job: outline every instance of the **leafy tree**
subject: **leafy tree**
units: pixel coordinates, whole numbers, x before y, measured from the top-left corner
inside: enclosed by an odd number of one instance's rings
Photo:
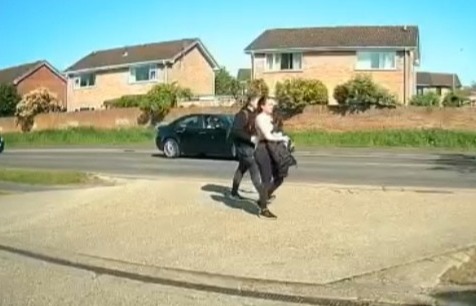
[[[269,94],[269,88],[263,79],[254,79],[248,83],[247,90],[247,95],[250,96],[266,96],[266,98]]]
[[[145,98],[140,99],[139,107],[143,113],[139,119],[139,123],[145,123],[154,124],[162,119],[169,112],[171,108],[176,107],[178,102],[183,99],[191,99],[192,93],[190,89],[178,86],[176,82],[171,84],[160,84],[156,85],[146,94]]]
[[[215,93],[218,95],[230,95],[236,98],[240,93],[242,91],[242,87],[240,83],[237,79],[230,75],[230,74],[226,69],[222,67],[216,72],[215,77]]]
[[[64,108],[60,105],[58,100],[57,95],[51,92],[46,88],[40,87],[40,88],[33,90],[25,95],[23,97],[16,107],[15,115],[16,119],[16,123],[21,126],[22,131],[26,132],[31,130],[33,126],[35,116],[42,113],[59,112],[64,111]]]
[[[15,114],[16,106],[20,102],[21,98],[17,91],[16,86],[9,84],[0,84],[0,117],[12,116]]]

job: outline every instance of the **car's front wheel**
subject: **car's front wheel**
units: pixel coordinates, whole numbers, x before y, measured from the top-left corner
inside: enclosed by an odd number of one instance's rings
[[[165,140],[164,147],[163,151],[165,156],[168,158],[175,158],[179,156],[180,154],[180,150],[177,141],[172,138],[169,138]]]

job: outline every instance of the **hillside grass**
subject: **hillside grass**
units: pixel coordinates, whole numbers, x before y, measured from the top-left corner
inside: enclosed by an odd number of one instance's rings
[[[293,137],[297,146],[306,147],[397,147],[463,149],[476,149],[476,131],[461,131],[437,129],[415,129],[411,130],[384,130],[341,132],[331,132],[319,130],[297,131],[286,131]],[[74,128],[66,130],[37,131],[26,133],[10,133],[4,135],[6,143],[6,151],[10,148],[68,147],[73,146],[99,147],[118,146],[135,146],[154,145],[155,130],[151,128],[133,128],[109,130],[105,130],[90,128]]]

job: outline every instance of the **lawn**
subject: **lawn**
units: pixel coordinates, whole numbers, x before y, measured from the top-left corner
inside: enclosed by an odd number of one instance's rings
[[[407,147],[422,148],[469,149],[476,149],[476,132],[433,129],[421,130],[388,130],[341,132],[331,132],[319,130],[311,131],[288,132],[294,139],[298,147]],[[78,146],[134,146],[153,145],[155,133],[154,129],[138,128],[103,130],[91,128],[73,128],[68,130],[42,131],[26,133],[13,133],[4,135],[7,148],[14,147]]]
[[[0,182],[5,182],[40,185],[62,185],[83,184],[92,182],[91,178],[87,173],[72,171],[56,171],[33,169],[22,169],[0,168]]]

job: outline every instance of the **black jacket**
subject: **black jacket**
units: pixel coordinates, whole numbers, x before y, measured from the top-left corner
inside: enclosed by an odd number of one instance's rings
[[[251,140],[251,138],[254,134],[253,125],[254,127],[254,121],[256,114],[250,110],[244,106],[234,117],[233,125],[230,132],[234,143],[237,149],[243,149],[254,148],[254,144]]]
[[[287,146],[282,142],[266,142],[266,145],[271,158],[274,163],[274,167],[276,167],[277,176],[283,178],[287,176],[290,167],[297,165],[297,161],[292,154],[293,146],[291,142]]]

